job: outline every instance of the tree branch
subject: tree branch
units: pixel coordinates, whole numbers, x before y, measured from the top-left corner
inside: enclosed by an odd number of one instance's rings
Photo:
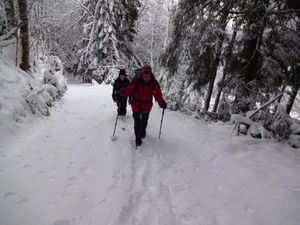
[[[268,15],[275,14],[282,14],[293,13],[300,12],[300,9],[289,9],[285,10],[272,10],[264,12]],[[243,14],[256,13],[260,13],[263,11],[227,11],[230,14]],[[222,11],[225,12],[226,12],[226,11]]]
[[[94,16],[94,14],[90,11],[89,10],[89,9],[82,4],[79,0],[74,0],[72,1],[77,2],[84,11],[88,12],[88,14],[90,14],[93,18]]]

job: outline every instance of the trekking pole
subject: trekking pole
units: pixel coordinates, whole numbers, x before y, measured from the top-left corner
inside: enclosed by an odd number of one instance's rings
[[[113,135],[112,137],[114,137],[116,129],[118,117],[119,115],[119,113],[117,113],[117,115],[114,128]]]
[[[160,126],[159,135],[158,139],[160,139],[161,133],[162,125],[164,114],[165,109],[163,109],[162,114]]]

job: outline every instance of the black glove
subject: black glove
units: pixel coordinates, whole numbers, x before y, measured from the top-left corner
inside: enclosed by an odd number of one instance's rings
[[[164,101],[163,101],[160,106],[161,108],[166,109],[167,107],[167,103]]]

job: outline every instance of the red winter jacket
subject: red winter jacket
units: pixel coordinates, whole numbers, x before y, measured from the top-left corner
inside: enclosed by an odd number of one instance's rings
[[[142,113],[149,113],[151,110],[153,104],[152,101],[152,97],[154,96],[159,105],[162,106],[165,102],[165,100],[163,99],[161,90],[159,84],[155,78],[153,74],[151,74],[151,78],[149,82],[145,82],[142,78],[142,73],[137,77],[139,78],[134,79],[131,84],[127,86],[125,90],[124,95],[128,96],[132,96],[131,106],[133,112]]]

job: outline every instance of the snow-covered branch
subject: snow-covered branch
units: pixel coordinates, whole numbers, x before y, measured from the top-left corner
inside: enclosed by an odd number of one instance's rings
[[[83,10],[87,12],[89,12],[87,13],[91,15],[90,16],[94,17],[94,14],[86,7],[78,0],[72,0],[77,3],[78,3]]]

